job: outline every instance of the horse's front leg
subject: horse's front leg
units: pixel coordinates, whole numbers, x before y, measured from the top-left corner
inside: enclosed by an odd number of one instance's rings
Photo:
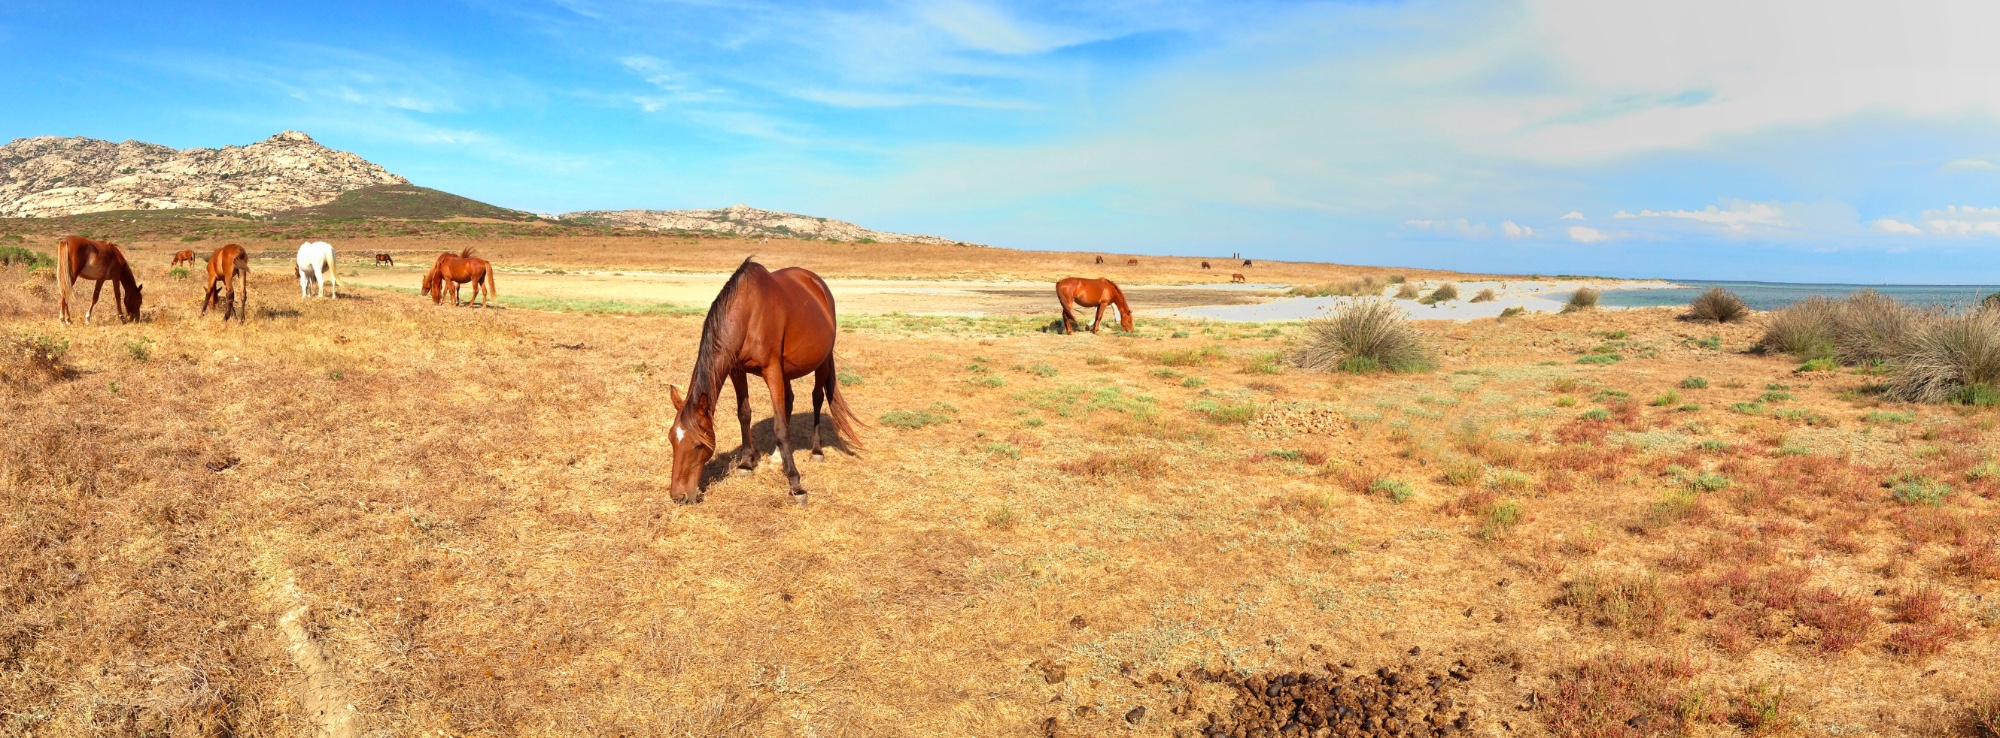
[[[1097,306],[1091,329],[1092,334],[1098,333],[1106,308],[1106,304],[1101,303]]]
[[[104,285],[104,281],[100,280],[95,282],[95,286],[90,307],[87,309],[85,321],[87,326],[91,323],[95,306],[100,298],[102,289]]]
[[[737,414],[741,435],[741,443],[736,455],[735,468],[744,474],[754,470],[758,457],[755,448],[752,433],[752,415],[747,393],[747,373],[740,369],[731,373],[731,380],[737,400]]]
[[[789,433],[789,418],[792,401],[788,382],[785,378],[781,359],[764,370],[764,377],[771,393],[774,416],[774,429],[785,473],[789,483],[790,493],[799,505],[807,504],[807,492],[801,485],[799,472],[794,460]]]

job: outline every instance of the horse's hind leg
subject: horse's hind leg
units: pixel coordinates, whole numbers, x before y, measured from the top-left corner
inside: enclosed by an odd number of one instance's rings
[[[789,482],[790,493],[798,504],[803,505],[807,503],[807,492],[801,485],[799,472],[794,459],[789,434],[789,413],[792,403],[789,383],[785,378],[781,362],[773,362],[772,366],[764,371],[764,376],[772,397],[774,408],[774,429],[785,473]]]
[[[815,373],[812,394],[813,418],[812,423],[810,459],[823,462],[824,456],[822,449],[820,428],[823,402],[826,396],[830,392],[831,382],[837,381],[831,360],[818,367]]]
[[[735,466],[740,472],[747,473],[754,470],[757,460],[752,433],[752,415],[747,393],[747,373],[739,370],[732,373],[731,380],[737,399],[737,416],[742,438],[741,444],[736,454]]]

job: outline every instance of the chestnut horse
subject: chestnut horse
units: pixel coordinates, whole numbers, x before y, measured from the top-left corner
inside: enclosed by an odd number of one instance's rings
[[[394,260],[391,254],[384,252],[378,252],[375,256],[375,264],[378,266],[386,264],[390,266],[394,266]]]
[[[66,236],[58,242],[56,250],[57,269],[56,277],[59,293],[59,318],[62,325],[71,323],[69,303],[75,281],[81,277],[96,281],[90,308],[86,310],[85,323],[89,323],[101,293],[104,282],[108,280],[114,282],[114,300],[122,318],[136,321],[139,317],[142,303],[142,287],[137,283],[133,270],[120,249],[113,243],[92,240],[81,236]]]
[[[170,268],[179,266],[184,263],[191,263],[196,259],[193,250],[182,250],[175,253]]]
[[[1128,259],[1126,263],[1127,266],[1137,266],[1139,263],[1137,259]]]
[[[1104,258],[1100,255],[1095,257],[1095,263],[1100,265],[1104,263]]]
[[[1208,270],[1212,268],[1208,261],[1201,261],[1200,264],[1200,268],[1204,270]]]
[[[1250,267],[1254,264],[1250,259],[1245,259],[1242,264],[1243,267]]]
[[[1233,273],[1231,276],[1231,283],[1243,283],[1247,281],[1244,274],[1239,273]]]
[[[752,470],[758,458],[752,438],[747,378],[753,371],[767,383],[773,406],[773,427],[793,500],[802,506],[808,502],[793,455],[789,424],[795,397],[789,380],[813,374],[811,457],[822,460],[820,421],[822,402],[828,405],[836,439],[859,448],[858,425],[836,382],[835,343],[838,331],[834,300],[825,282],[812,271],[794,267],[773,272],[747,258],[722,288],[708,311],[687,394],[670,385],[670,399],[676,411],[670,434],[673,452],[670,493],[678,503],[699,502],[702,469],[716,452],[714,415],[725,378],[734,385],[742,442],[733,459],[737,469]]]
[[[207,285],[201,315],[205,316],[211,306],[221,297],[225,304],[224,322],[234,315],[242,323],[247,315],[249,266],[249,259],[243,247],[234,243],[221,246],[212,254],[207,263]],[[242,306],[239,313],[236,303],[236,281],[239,276],[242,283]]]
[[[1096,307],[1096,313],[1089,331],[1097,333],[1107,306],[1115,304],[1119,314],[1120,324],[1127,333],[1133,332],[1133,315],[1120,288],[1108,279],[1089,279],[1072,277],[1061,280],[1055,288],[1062,310],[1062,332],[1066,335],[1074,333],[1075,322],[1073,310],[1075,306]]]
[[[494,271],[486,260],[472,256],[473,250],[468,246],[460,254],[441,253],[424,279],[422,293],[432,297],[435,304],[441,304],[448,286],[454,306],[460,306],[460,285],[469,282],[473,285],[472,300],[463,304],[469,305],[476,301],[483,307],[489,306],[491,297],[495,295]]]

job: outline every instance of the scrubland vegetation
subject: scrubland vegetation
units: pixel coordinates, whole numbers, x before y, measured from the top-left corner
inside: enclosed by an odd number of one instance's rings
[[[839,337],[843,388],[869,427],[868,449],[804,467],[813,506],[791,506],[773,463],[743,477],[715,474],[703,505],[666,501],[665,384],[686,381],[699,315],[593,313],[562,302],[488,310],[435,307],[403,292],[358,288],[342,300],[299,300],[288,270],[258,262],[247,324],[196,319],[198,287],[167,278],[164,253],[145,254],[146,321],[57,327],[47,272],[0,267],[0,619],[0,735],[1251,735],[1890,735],[1977,735],[2000,719],[1990,671],[2000,654],[2000,474],[1988,358],[1995,327],[1982,311],[1886,318],[1836,306],[1692,326],[1669,309],[1531,315],[1461,324],[1407,321],[1380,300],[1355,300],[1320,321],[1275,326],[1141,319],[1134,334],[1052,336],[1045,319],[848,314]],[[601,258],[601,249],[539,243],[550,263]],[[756,389],[753,432],[770,449],[770,402]],[[892,270],[837,250],[826,257],[857,270]],[[824,245],[785,246],[806,267]],[[1808,356],[1835,362],[1833,371],[1796,372]],[[731,447],[738,431],[725,411],[717,433]]]

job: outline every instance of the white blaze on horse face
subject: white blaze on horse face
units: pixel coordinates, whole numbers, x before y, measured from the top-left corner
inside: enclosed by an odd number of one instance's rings
[[[686,434],[685,429],[678,425],[677,424],[674,428],[675,442],[680,444],[684,439]]]

